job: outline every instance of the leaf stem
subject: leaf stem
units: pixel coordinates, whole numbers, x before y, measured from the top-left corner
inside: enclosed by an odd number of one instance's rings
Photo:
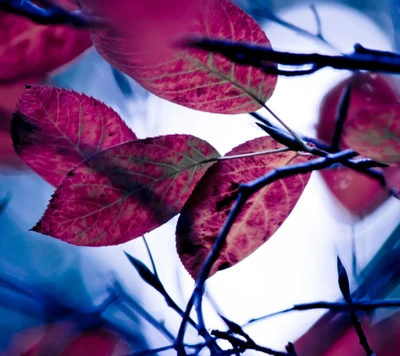
[[[150,260],[150,262],[152,266],[153,272],[157,279],[159,280],[159,278],[157,270],[154,259],[152,255],[151,251],[146,238],[144,234],[142,237]]]
[[[223,156],[213,159],[213,158],[208,161],[221,161],[239,159],[253,157],[277,153],[285,152],[290,151],[290,148],[284,147],[285,148],[281,148],[272,150],[267,150],[243,154],[228,156]],[[200,164],[202,163],[201,161]],[[204,162],[207,163],[209,162]]]

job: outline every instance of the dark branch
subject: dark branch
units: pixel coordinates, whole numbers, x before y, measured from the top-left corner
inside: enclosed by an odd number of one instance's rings
[[[369,344],[366,336],[362,328],[361,323],[356,314],[356,312],[353,307],[353,303],[350,290],[350,285],[348,277],[346,270],[339,257],[337,257],[338,282],[341,292],[349,308],[349,314],[355,329],[358,336],[360,345],[362,346],[365,351],[367,356],[375,356],[375,354],[371,348]]]
[[[99,20],[93,17],[88,16],[79,11],[70,12],[48,1],[39,1],[44,4],[44,7],[40,7],[28,0],[0,0],[0,11],[3,11],[23,16],[39,24],[48,25],[70,25],[74,27],[81,27],[100,26],[101,24]]]
[[[235,349],[230,351],[229,354],[233,354],[237,352],[237,349],[239,352],[243,352],[246,350],[255,350],[269,355],[278,356],[294,356],[294,353],[290,354],[286,352],[278,351],[265,347],[256,344],[251,338],[244,340],[236,337],[230,333],[217,330],[213,330],[212,335],[219,339],[221,339],[229,341]],[[223,354],[227,354],[226,352]]]
[[[339,104],[336,120],[335,130],[334,135],[332,141],[332,151],[335,152],[339,151],[340,147],[339,147],[344,125],[347,115],[350,102],[351,92],[351,86],[347,85],[341,97]]]
[[[271,73],[271,66],[265,63],[267,61],[287,66],[298,67],[309,66],[317,68],[314,72],[323,68],[330,67],[341,70],[366,70],[374,72],[400,73],[400,57],[392,53],[388,52],[372,50],[365,51],[361,53],[359,47],[351,54],[338,55],[334,56],[315,53],[293,53],[278,51],[266,46],[255,45],[250,43],[242,43],[220,40],[213,40],[202,38],[192,39],[187,41],[187,45],[193,47],[212,52],[218,52],[236,63],[250,65],[263,69],[267,73]],[[304,74],[310,74],[307,70]],[[298,75],[302,75],[300,70]]]

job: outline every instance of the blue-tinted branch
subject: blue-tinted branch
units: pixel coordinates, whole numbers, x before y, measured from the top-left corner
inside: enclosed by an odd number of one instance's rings
[[[70,12],[48,1],[40,1],[44,6],[42,7],[35,4],[28,0],[0,0],[0,11],[3,11],[23,16],[37,23],[47,25],[54,25],[58,24],[65,25],[69,25],[75,27],[80,27],[99,26],[100,24],[99,20],[88,16],[79,11]]]
[[[290,76],[294,75],[304,75],[313,73],[323,68],[329,67],[340,70],[366,70],[374,72],[400,73],[400,57],[394,53],[376,50],[372,50],[356,45],[353,53],[341,55],[325,55],[317,53],[294,53],[278,51],[266,46],[255,45],[250,43],[241,43],[229,41],[200,38],[194,38],[186,42],[188,46],[202,49],[206,51],[219,53],[236,63],[261,68],[268,74],[270,73]],[[278,70],[273,66],[266,64],[266,62],[289,66],[293,69],[284,70],[280,69]]]

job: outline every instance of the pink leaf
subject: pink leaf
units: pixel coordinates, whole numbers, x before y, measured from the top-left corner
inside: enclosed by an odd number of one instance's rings
[[[79,55],[85,50],[91,46],[91,41],[89,31],[74,29],[68,26],[46,26],[37,24],[24,17],[4,12],[0,12],[0,82],[9,82],[21,80],[28,77],[40,77],[55,69],[60,67],[69,62]],[[64,1],[60,4],[64,5]]]
[[[193,109],[218,113],[231,114],[251,112],[261,108],[261,104],[268,100],[274,91],[277,78],[273,75],[265,75],[260,69],[234,64],[223,56],[198,50],[183,50],[171,47],[171,43],[183,34],[239,41],[247,41],[262,45],[271,46],[269,41],[259,25],[249,16],[229,0],[209,0],[188,2],[188,0],[167,2],[158,0],[138,1],[133,5],[126,1],[120,0],[110,8],[107,1],[83,0],[83,2],[97,14],[111,20],[110,30],[97,30],[92,32],[93,41],[100,54],[112,65],[129,75],[150,92],[162,98]]]
[[[296,157],[296,153],[291,151],[218,162],[209,169],[197,186],[185,205],[178,221],[176,236],[177,250],[183,264],[193,278],[197,277],[204,262],[224,224],[230,211],[238,196],[238,187],[240,183],[249,182],[264,175],[277,167],[307,161],[310,157],[300,156]],[[286,219],[296,204],[308,181],[310,174],[298,175],[274,182],[253,195],[246,203],[228,235],[226,244],[212,270],[210,275],[234,265],[251,254],[272,236],[275,232]],[[269,137],[262,137],[247,142],[238,146],[226,155],[234,155],[267,150],[273,150],[284,147]]]
[[[37,86],[27,86],[19,102],[12,121],[12,134],[15,150],[23,161],[46,180],[55,186],[59,185],[69,171],[85,159],[100,151],[115,145],[136,139],[135,134],[130,130],[116,112],[97,100],[75,92],[51,87]]]
[[[392,191],[397,198],[400,199],[400,164],[397,165],[391,166],[390,166],[384,169],[384,176],[386,181],[387,187],[387,189]]]
[[[189,135],[170,135],[130,142],[107,149],[88,159],[69,173],[55,193],[41,221],[35,226],[34,230],[76,245],[100,246],[120,244],[140,236],[162,225],[178,213],[196,185],[211,163],[198,165],[204,160],[218,156],[217,151],[205,141]]]
[[[12,139],[10,133],[11,120],[13,112],[18,101],[25,87],[25,82],[17,82],[6,85],[0,85],[0,166],[7,168],[20,169],[24,168],[27,169],[26,165],[21,160],[15,152],[13,146]],[[26,81],[36,83],[40,81],[37,79],[30,79]]]
[[[389,163],[400,163],[400,104],[390,104],[392,105],[370,106],[366,106],[360,109],[358,114],[345,122],[343,137],[344,143],[362,155],[376,160],[380,162]]]
[[[351,93],[346,120],[351,121],[358,113],[362,108],[367,107],[385,105],[398,103],[399,99],[398,87],[391,76],[367,72],[357,72],[350,77],[342,81],[327,93],[322,101],[319,113],[319,121],[317,125],[317,137],[327,144],[331,144],[335,130],[337,112],[341,97],[347,85],[351,85]],[[389,196],[388,190],[381,186],[378,181],[361,173],[352,170],[348,168],[337,166],[325,170],[319,171],[328,188],[341,204],[352,214],[357,217],[365,217],[377,209]],[[341,139],[340,145],[342,149],[349,148]]]

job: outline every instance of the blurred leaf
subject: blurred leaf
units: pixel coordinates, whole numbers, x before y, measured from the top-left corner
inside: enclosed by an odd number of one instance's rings
[[[39,25],[26,18],[1,11],[0,16],[0,82],[12,82],[31,77],[41,77],[49,72],[62,66],[74,59],[84,51],[91,46],[91,42],[90,35],[88,30],[78,30],[68,26],[51,26]],[[74,3],[73,1],[58,0],[54,2],[63,5],[66,3],[70,5]]]
[[[112,67],[112,71],[114,79],[121,92],[123,93],[125,97],[129,98],[133,97],[133,91],[129,82],[125,75],[123,74],[118,70]]]
[[[390,105],[384,105],[373,107],[367,107],[361,108],[357,115],[346,121],[344,129],[343,140],[348,146],[362,155],[384,163],[400,163],[400,104],[394,104]]]

